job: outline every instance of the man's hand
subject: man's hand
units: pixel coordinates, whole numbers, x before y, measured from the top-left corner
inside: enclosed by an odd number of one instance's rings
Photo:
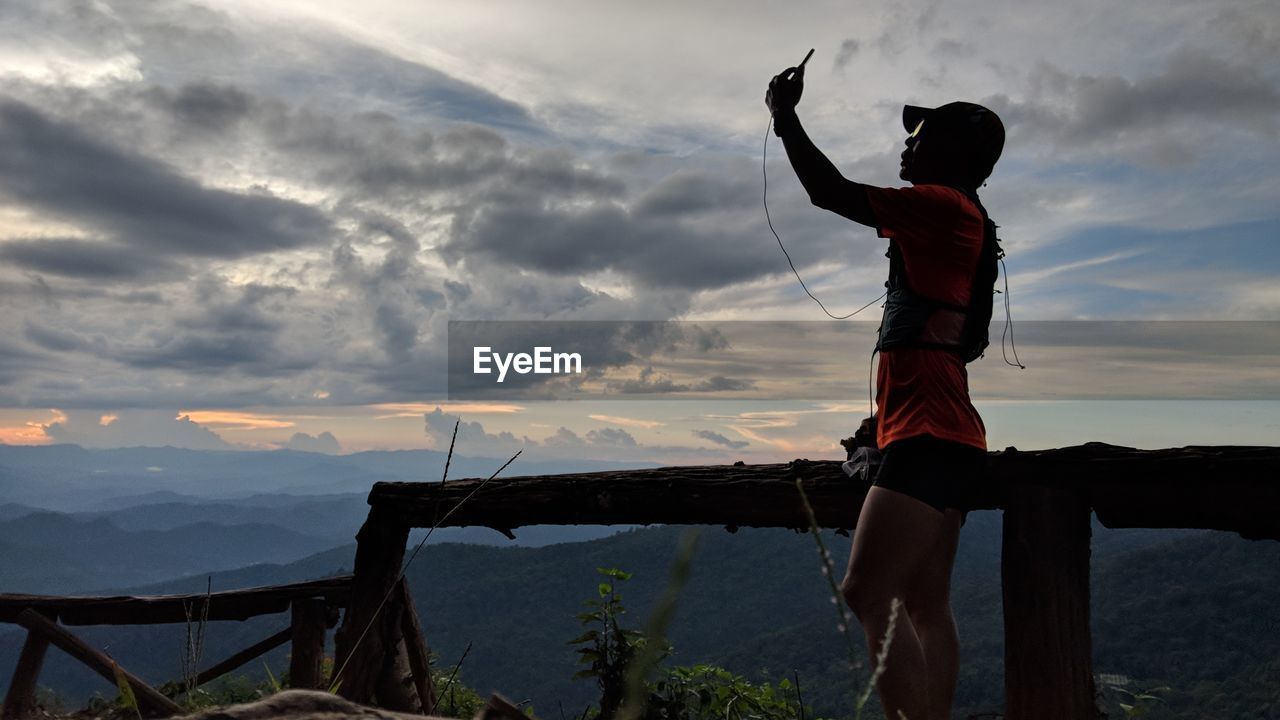
[[[803,90],[804,66],[788,68],[771,80],[766,93],[765,102],[771,113],[776,116],[780,112],[792,112],[800,100]]]

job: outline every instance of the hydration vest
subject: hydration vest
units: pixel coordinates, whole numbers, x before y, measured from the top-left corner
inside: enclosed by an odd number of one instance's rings
[[[1003,255],[996,232],[997,226],[991,221],[976,194],[970,191],[963,191],[978,209],[984,223],[984,236],[976,269],[971,282],[968,306],[961,306],[927,297],[912,290],[900,250],[891,238],[889,246],[890,271],[876,352],[905,347],[924,347],[945,349],[956,353],[967,363],[979,358],[989,343],[988,330],[992,314],[994,287],[998,272],[998,261]]]

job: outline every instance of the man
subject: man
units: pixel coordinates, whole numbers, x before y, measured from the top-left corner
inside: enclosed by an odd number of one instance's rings
[[[969,397],[965,364],[985,348],[998,248],[993,229],[975,192],[991,172],[1003,148],[1004,130],[997,116],[983,106],[956,102],[934,109],[906,106],[902,117],[908,136],[898,176],[913,187],[896,189],[874,187],[847,180],[814,145],[801,126],[795,110],[803,89],[803,68],[790,68],[771,80],[765,101],[797,175],[815,205],[876,229],[890,241],[890,278],[878,346],[876,440],[885,455],[860,512],[842,593],[862,624],[873,660],[888,631],[892,600],[902,601],[884,671],[877,686],[887,718],[949,720],[958,669],[958,642],[949,599],[950,577],[963,516],[963,488],[981,474],[986,458],[985,428]]]

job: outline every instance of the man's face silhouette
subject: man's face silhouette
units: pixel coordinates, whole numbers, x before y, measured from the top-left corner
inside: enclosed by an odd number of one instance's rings
[[[932,135],[924,120],[905,140],[906,149],[902,152],[899,178],[914,184],[953,184],[954,180],[962,174],[962,168],[954,150],[942,134],[942,128],[933,128]]]

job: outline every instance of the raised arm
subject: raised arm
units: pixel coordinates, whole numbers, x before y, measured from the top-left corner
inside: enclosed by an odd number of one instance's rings
[[[803,128],[795,111],[803,86],[803,69],[790,68],[771,80],[766,96],[766,104],[773,113],[774,132],[781,138],[792,166],[814,205],[839,214],[856,222],[872,227],[878,226],[869,206],[866,194],[861,184],[844,178],[838,170],[813,143]]]

